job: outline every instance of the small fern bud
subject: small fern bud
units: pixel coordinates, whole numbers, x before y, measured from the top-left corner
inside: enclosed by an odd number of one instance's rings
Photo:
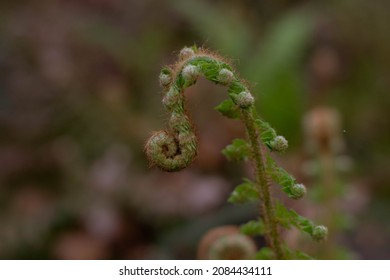
[[[279,152],[284,152],[288,147],[288,141],[282,136],[277,136],[271,141],[270,145],[272,149],[273,150]]]
[[[294,184],[291,188],[291,197],[294,199],[299,199],[303,197],[306,193],[306,187],[302,184]]]
[[[181,60],[186,59],[195,55],[195,53],[193,49],[188,47],[185,47],[180,51],[179,56],[179,57]]]
[[[169,83],[170,85],[172,79],[170,75],[165,73],[161,73],[159,76],[160,85],[163,87],[165,87],[169,86]]]
[[[254,105],[254,99],[250,92],[244,91],[234,96],[234,102],[242,109],[246,109]]]
[[[220,83],[224,85],[228,85],[234,80],[234,76],[233,72],[228,69],[224,68],[220,70],[217,78]]]
[[[200,73],[200,71],[198,67],[193,65],[188,65],[186,66],[185,66],[182,72],[182,74],[187,83],[193,83],[198,77]]]
[[[313,230],[312,236],[315,241],[321,241],[326,239],[328,232],[328,228],[322,225],[318,225],[320,226],[315,226]]]
[[[235,226],[222,226],[210,230],[202,239],[199,244],[198,249],[198,259],[219,260],[245,260],[254,258],[257,250],[256,245],[253,240],[249,237],[245,235],[240,233],[239,228]]]

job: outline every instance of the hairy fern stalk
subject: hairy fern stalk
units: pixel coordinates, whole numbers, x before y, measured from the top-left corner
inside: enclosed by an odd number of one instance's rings
[[[234,190],[229,199],[233,203],[243,203],[255,200],[259,200],[261,207],[261,217],[242,226],[241,231],[249,235],[264,235],[268,247],[262,248],[257,255],[259,259],[284,259],[307,258],[308,256],[301,252],[294,251],[288,248],[281,239],[279,228],[283,227],[287,229],[294,227],[311,235],[314,240],[320,241],[326,238],[327,228],[321,225],[317,225],[288,208],[270,195],[271,180],[280,185],[282,190],[292,199],[298,199],[304,196],[306,192],[305,186],[299,183],[287,172],[276,164],[270,156],[270,152],[283,152],[287,147],[289,142],[282,136],[278,136],[273,128],[267,123],[258,117],[254,108],[255,100],[245,83],[237,75],[227,60],[212,52],[195,46],[183,48],[180,52],[178,61],[170,67],[163,68],[160,75],[160,83],[164,90],[163,103],[170,116],[167,130],[155,132],[147,142],[145,149],[150,163],[166,171],[178,171],[190,165],[197,153],[197,140],[194,127],[187,114],[184,92],[186,88],[194,85],[200,75],[213,82],[228,87],[229,98],[215,108],[226,117],[241,120],[246,129],[248,140],[236,139],[222,151],[229,160],[240,160],[249,159],[254,162],[255,170],[254,182],[247,179]]]

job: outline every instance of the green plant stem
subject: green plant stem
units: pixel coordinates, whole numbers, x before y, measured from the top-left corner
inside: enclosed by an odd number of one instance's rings
[[[258,185],[258,189],[261,195],[261,208],[268,233],[266,235],[266,241],[273,250],[277,259],[285,259],[285,257],[281,245],[280,236],[278,230],[276,217],[274,208],[270,193],[270,186],[269,179],[266,172],[265,166],[265,162],[262,151],[262,146],[259,139],[260,132],[258,130],[255,124],[255,119],[252,110],[241,110],[242,118],[248,134],[252,149],[253,157],[255,164],[256,184]]]

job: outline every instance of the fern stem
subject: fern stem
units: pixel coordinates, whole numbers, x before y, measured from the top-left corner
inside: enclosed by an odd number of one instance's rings
[[[252,110],[241,110],[243,122],[246,128],[252,149],[253,157],[255,164],[256,183],[258,187],[258,190],[261,196],[261,211],[262,211],[267,231],[265,235],[267,243],[273,250],[277,259],[285,259],[281,244],[274,208],[270,193],[270,185],[268,176],[265,167],[265,162],[262,151],[262,146],[259,137],[260,133],[256,127]]]

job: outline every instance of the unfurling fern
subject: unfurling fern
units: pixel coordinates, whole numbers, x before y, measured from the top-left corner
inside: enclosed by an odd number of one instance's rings
[[[264,235],[268,246],[259,251],[258,257],[281,259],[303,257],[304,253],[296,253],[288,249],[282,241],[279,232],[280,225],[288,229],[293,226],[309,234],[317,241],[325,239],[327,234],[327,228],[321,225],[317,226],[312,222],[298,214],[294,211],[286,208],[282,203],[271,197],[270,191],[271,180],[280,185],[282,190],[291,198],[296,199],[303,197],[306,192],[304,185],[300,184],[287,172],[278,166],[268,154],[273,151],[282,152],[289,146],[287,140],[282,136],[277,135],[276,131],[267,123],[258,117],[254,108],[255,99],[243,80],[239,78],[227,60],[207,50],[195,47],[181,49],[178,60],[173,66],[162,69],[160,76],[160,83],[164,90],[163,104],[170,114],[168,128],[162,131],[155,132],[147,142],[145,149],[150,163],[166,171],[178,171],[190,165],[197,153],[197,139],[194,128],[187,113],[184,93],[185,89],[195,84],[199,76],[203,76],[210,81],[227,87],[229,98],[215,108],[226,117],[242,120],[246,129],[248,140],[237,139],[223,150],[224,155],[229,159],[250,159],[255,165],[255,176],[253,181],[247,179],[234,190],[229,199],[233,203],[244,203],[255,199],[260,201],[261,207],[261,216],[258,220],[250,222],[242,227],[244,232],[251,235]]]

